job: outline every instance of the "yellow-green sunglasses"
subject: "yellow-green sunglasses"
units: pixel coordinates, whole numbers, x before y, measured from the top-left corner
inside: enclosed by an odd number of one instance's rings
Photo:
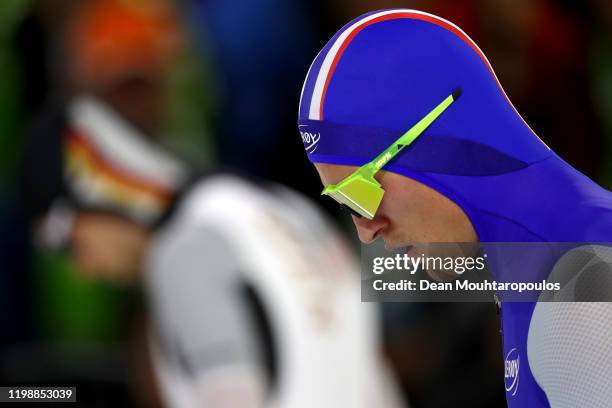
[[[341,206],[346,208],[357,216],[362,216],[368,219],[373,219],[383,198],[384,190],[380,184],[374,177],[380,170],[404,148],[412,143],[436,119],[460,96],[462,90],[458,88],[400,137],[391,145],[370,162],[360,167],[354,172],[336,184],[326,186],[321,195],[328,195],[337,201]]]

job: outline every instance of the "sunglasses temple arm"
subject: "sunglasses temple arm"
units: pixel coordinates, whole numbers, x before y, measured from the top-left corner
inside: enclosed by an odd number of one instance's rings
[[[376,157],[375,159],[363,166],[372,172],[372,177],[405,147],[409,145],[441,115],[454,101],[458,99],[461,93],[461,89],[457,88],[453,93],[446,98],[437,106],[398,139],[388,148]]]

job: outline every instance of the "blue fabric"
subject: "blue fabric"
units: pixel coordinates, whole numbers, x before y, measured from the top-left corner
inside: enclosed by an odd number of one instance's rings
[[[298,123],[310,160],[315,163],[362,165],[372,159],[459,86],[463,95],[452,105],[410,146],[384,168],[430,186],[459,205],[471,220],[481,242],[612,242],[612,194],[597,185],[569,165],[546,147],[528,127],[510,104],[483,60],[464,39],[438,24],[409,18],[399,18],[368,25],[350,42],[332,74],[323,104],[323,119],[319,121],[308,120],[310,96],[303,96]],[[520,387],[507,393],[508,406],[513,407],[549,407],[546,396],[532,376],[527,358],[527,335],[535,303],[502,302],[503,358],[517,354],[521,357]],[[309,85],[319,72],[313,68],[305,83]],[[549,270],[530,278],[534,281],[545,278]],[[492,270],[493,276],[502,278],[504,270]],[[326,55],[324,50],[318,56],[314,66]]]
[[[411,170],[460,175],[492,175],[505,173],[525,168],[527,164],[488,146],[471,140],[464,140],[448,136],[429,133],[427,138],[417,138],[408,149],[397,156],[391,162]],[[405,132],[396,130],[360,126],[340,125],[324,121],[316,121],[302,120],[300,124],[300,131],[311,133],[317,142],[306,150],[310,160],[314,162],[339,164],[338,161],[347,158],[359,159],[358,163],[367,162],[373,159],[372,152],[381,152],[391,145],[388,141],[397,139]],[[358,144],[353,142],[359,140]],[[321,138],[322,133],[325,137]]]

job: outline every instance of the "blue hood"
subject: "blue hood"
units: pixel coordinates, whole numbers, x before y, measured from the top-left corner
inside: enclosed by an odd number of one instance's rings
[[[459,205],[470,219],[481,242],[555,242],[612,241],[612,194],[600,187],[569,165],[548,148],[522,119],[505,94],[484,54],[470,38],[452,23],[428,14],[412,10],[398,9],[369,13],[348,23],[325,46],[313,61],[302,90],[298,125],[309,159],[314,163],[361,165],[371,160],[459,86],[463,95],[429,127],[416,141],[387,165],[385,169],[411,178],[430,186]]]

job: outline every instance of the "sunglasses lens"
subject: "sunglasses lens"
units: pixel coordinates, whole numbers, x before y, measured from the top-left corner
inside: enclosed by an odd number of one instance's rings
[[[350,207],[344,204],[340,203],[339,202],[339,206],[342,211],[350,214],[357,217],[361,218],[363,216]]]
[[[349,208],[351,212],[355,213],[368,219],[372,219],[376,213],[385,191],[377,184],[363,178],[355,178],[345,183],[340,185],[333,191],[328,191],[325,193],[333,198],[342,205]]]

